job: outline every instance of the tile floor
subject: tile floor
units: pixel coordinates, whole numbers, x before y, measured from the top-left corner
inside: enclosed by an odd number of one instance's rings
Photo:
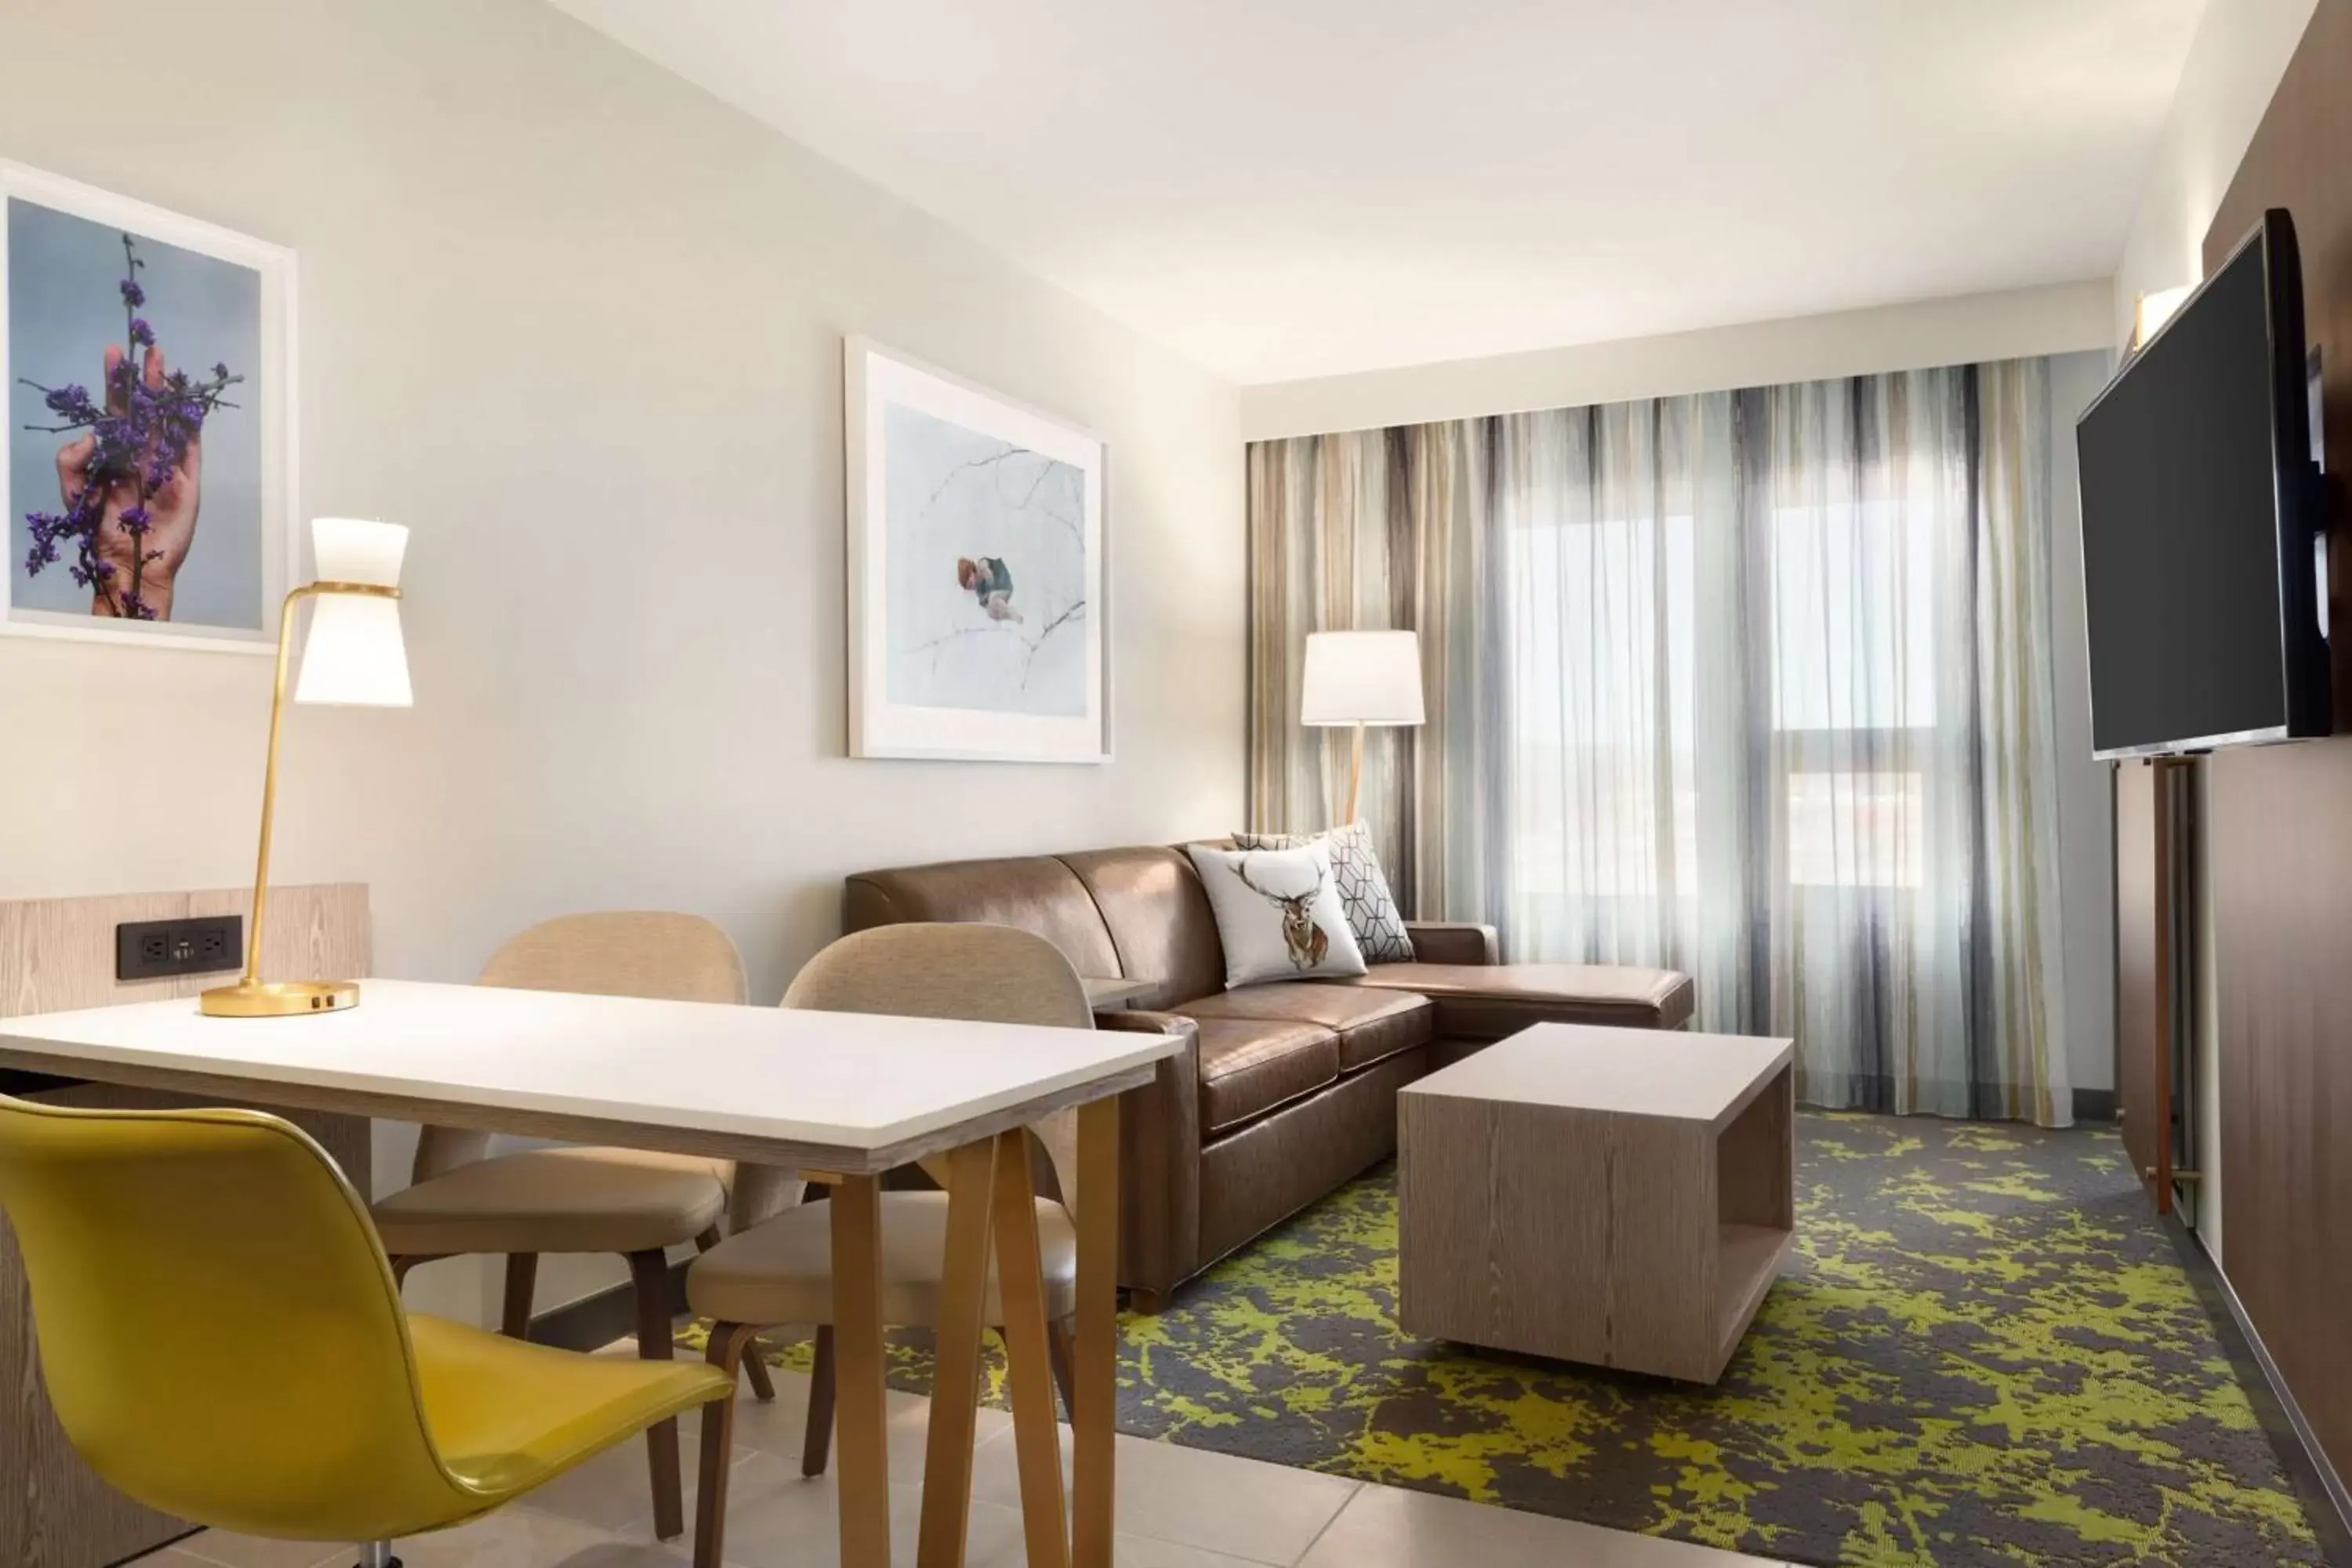
[[[1740,1568],[1764,1560],[1121,1436],[1118,1441],[1118,1563],[1120,1568]],[[453,1531],[397,1543],[405,1568],[680,1568],[690,1542],[656,1543],[643,1446],[634,1442],[606,1454],[500,1512]],[[745,1396],[737,1416],[726,1559],[737,1568],[832,1568],[837,1562],[833,1479],[805,1479],[798,1474],[807,1379],[779,1372],[777,1403],[761,1406]],[[968,1568],[1018,1568],[1024,1559],[1009,1415],[981,1411]],[[142,1560],[142,1568],[348,1568],[352,1550],[269,1542],[205,1531]],[[890,1399],[894,1563],[913,1563],[928,1400],[893,1391]],[[698,1454],[690,1422],[684,1441],[689,1521]],[[625,1341],[607,1353],[635,1353]]]

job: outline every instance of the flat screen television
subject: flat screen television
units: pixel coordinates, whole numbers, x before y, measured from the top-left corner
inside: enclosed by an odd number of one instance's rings
[[[2326,734],[2331,718],[2324,624],[2324,501],[2315,464],[2298,251],[2289,214],[2274,208],[2136,354],[2076,423],[2094,751],[2100,759],[2175,753]]]

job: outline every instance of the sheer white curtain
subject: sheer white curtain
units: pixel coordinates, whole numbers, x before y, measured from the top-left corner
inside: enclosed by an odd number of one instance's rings
[[[2049,652],[2047,365],[2025,361],[1523,416],[1254,448],[1253,506],[1259,666],[1316,625],[1417,625],[1438,633],[1433,698],[1466,692],[1470,712],[1402,747],[1371,808],[1408,865],[1443,867],[1412,889],[1423,915],[1496,920],[1511,958],[1672,965],[1695,976],[1701,1027],[1797,1037],[1802,1098],[1818,1104],[2067,1121],[2057,903],[2037,880],[2054,861],[2054,748]],[[1322,760],[1266,722],[1253,731],[1258,781],[1320,779]],[[1433,488],[1423,469],[1441,450],[1452,480]],[[1346,550],[1375,531],[1379,550]]]

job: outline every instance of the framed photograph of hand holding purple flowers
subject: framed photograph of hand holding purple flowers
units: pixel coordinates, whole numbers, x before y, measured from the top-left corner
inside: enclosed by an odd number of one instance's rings
[[[6,386],[0,485],[7,505],[7,571],[0,578],[0,632],[267,654],[274,648],[278,604],[297,574],[294,536],[294,256],[285,248],[43,173],[0,162],[0,383]]]

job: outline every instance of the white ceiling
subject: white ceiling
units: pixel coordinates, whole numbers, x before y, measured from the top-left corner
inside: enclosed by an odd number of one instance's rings
[[[1244,384],[1276,381],[2109,275],[2115,267],[2203,0],[553,0],[562,8],[1206,366]]]

